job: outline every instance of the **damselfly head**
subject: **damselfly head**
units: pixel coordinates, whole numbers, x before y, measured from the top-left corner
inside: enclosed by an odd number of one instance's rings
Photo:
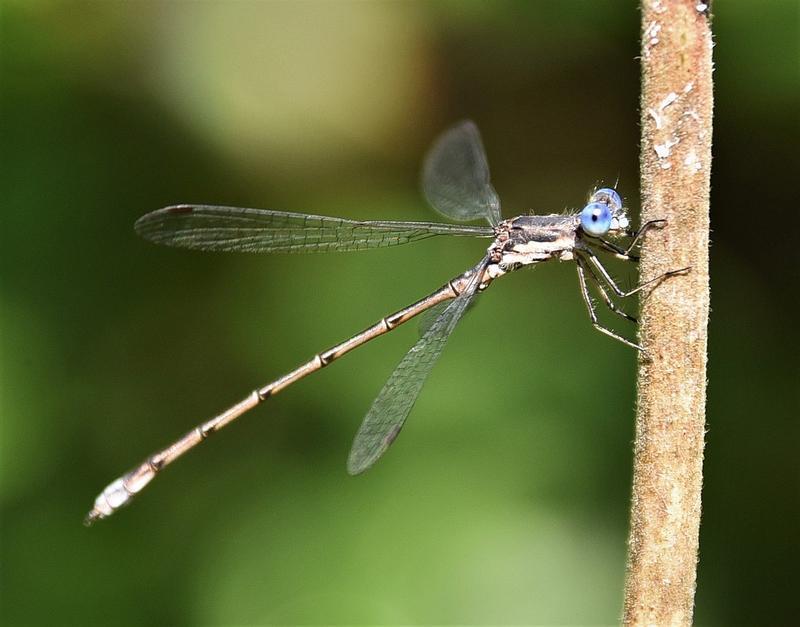
[[[580,217],[581,227],[589,236],[600,237],[608,233],[628,229],[629,221],[620,196],[617,191],[611,188],[601,188],[592,193],[587,204],[581,212]]]

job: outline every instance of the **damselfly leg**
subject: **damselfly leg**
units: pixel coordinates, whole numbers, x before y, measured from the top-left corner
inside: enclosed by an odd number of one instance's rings
[[[592,326],[600,332],[626,345],[641,351],[645,350],[641,346],[631,341],[609,328],[600,323],[596,313],[594,304],[589,293],[587,285],[586,276],[587,270],[586,263],[579,255],[576,259],[576,265],[579,282],[580,291],[588,312]],[[610,300],[599,282],[597,283],[600,293],[606,295],[605,303],[616,312],[615,307]]]
[[[585,255],[590,263],[599,273],[603,280],[614,292],[619,298],[626,298],[638,293],[648,287],[659,283],[668,278],[679,275],[685,274],[689,271],[688,267],[666,272],[654,278],[641,283],[636,287],[627,291],[622,290],[616,283],[608,271],[603,265],[591,249],[586,248],[580,251],[579,255]]]

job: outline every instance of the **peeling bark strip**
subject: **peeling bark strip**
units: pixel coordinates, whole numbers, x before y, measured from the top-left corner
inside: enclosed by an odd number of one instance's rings
[[[709,308],[708,258],[710,172],[712,129],[712,42],[708,3],[695,0],[642,0],[642,44],[641,157],[642,221],[666,217],[667,227],[649,232],[642,246],[641,271],[643,280],[672,269],[691,266],[689,274],[666,281],[643,300],[639,338],[648,353],[640,359],[631,522],[624,608],[624,625],[691,625],[693,613],[700,515],[705,420],[707,323]]]

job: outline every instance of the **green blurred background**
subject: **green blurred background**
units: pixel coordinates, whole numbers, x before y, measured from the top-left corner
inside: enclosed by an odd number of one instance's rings
[[[438,220],[417,191],[420,160],[437,132],[467,116],[480,126],[506,216],[579,207],[593,184],[616,182],[632,207],[638,206],[638,19],[635,2],[107,3],[3,2],[1,15],[2,95],[2,403],[0,616],[5,624],[614,623],[620,616],[631,476],[635,354],[590,329],[570,263],[521,272],[496,283],[456,331],[394,448],[369,474],[351,479],[344,470],[351,438],[374,396],[418,333],[413,323],[282,393],[166,472],[130,508],[88,530],[79,523],[100,489],[147,454],[323,348],[425,294],[479,259],[483,240],[444,239],[364,253],[275,257],[200,253],[155,247],[136,238],[131,225],[143,213],[174,202],[195,202],[276,208],[368,219]],[[797,615],[798,423],[796,194],[800,65],[797,1],[715,5],[716,108],[712,206],[712,292],[706,469],[696,619],[699,624],[787,624]]]

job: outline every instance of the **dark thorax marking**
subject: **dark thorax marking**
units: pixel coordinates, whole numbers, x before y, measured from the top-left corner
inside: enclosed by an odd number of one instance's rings
[[[569,260],[573,258],[573,251],[576,245],[576,234],[578,226],[577,217],[572,215],[548,215],[544,216],[521,216],[502,222],[497,228],[497,237],[489,251],[490,258],[497,267],[495,272],[499,275],[516,270],[523,266],[539,263],[552,259]]]

